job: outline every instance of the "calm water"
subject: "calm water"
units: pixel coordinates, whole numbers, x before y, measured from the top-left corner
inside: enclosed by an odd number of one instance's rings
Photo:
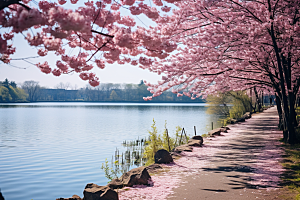
[[[121,148],[121,143],[125,140],[133,140],[146,137],[151,126],[153,117],[156,121],[159,133],[163,131],[165,119],[171,136],[175,133],[175,127],[179,125],[185,128],[188,135],[194,135],[193,126],[197,126],[197,133],[202,134],[211,129],[211,122],[217,123],[217,116],[205,114],[206,109],[205,104],[139,104],[87,103],[31,103],[29,104],[0,104],[0,188],[6,200],[49,200],[61,197],[70,197],[74,194],[81,196],[85,185],[91,182],[101,185],[106,185],[108,181],[100,167],[107,157],[110,160],[116,148]]]

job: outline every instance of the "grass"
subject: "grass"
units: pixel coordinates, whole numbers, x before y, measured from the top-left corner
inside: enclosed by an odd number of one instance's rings
[[[283,188],[281,192],[282,193],[281,198],[286,200],[293,199],[300,200],[300,144],[294,145],[283,144],[283,146],[285,150],[285,155],[282,157],[284,158],[281,164],[283,165],[283,166],[286,170],[283,174],[282,181],[283,179]]]

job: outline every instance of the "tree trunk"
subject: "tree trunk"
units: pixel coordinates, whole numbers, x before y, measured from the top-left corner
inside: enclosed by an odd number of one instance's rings
[[[258,93],[255,87],[254,86],[254,90],[256,98],[256,102],[258,106],[258,112],[262,111],[261,110],[261,106],[260,99],[258,95]]]
[[[289,144],[296,144],[298,142],[296,136],[295,128],[297,125],[297,121],[295,124],[296,118],[296,114],[294,104],[295,106],[295,100],[293,92],[289,92],[289,98],[290,108],[289,117],[288,130],[289,134],[288,141]]]
[[[276,95],[276,101],[277,109],[279,117],[279,122],[278,126],[280,130],[283,130],[284,128],[283,119],[283,115],[282,111],[281,102],[280,98]]]

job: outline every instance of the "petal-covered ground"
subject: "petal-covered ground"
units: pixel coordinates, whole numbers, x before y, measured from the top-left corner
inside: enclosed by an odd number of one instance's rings
[[[279,163],[284,150],[279,147],[280,144],[279,139],[283,134],[277,130],[278,119],[275,106],[259,114],[255,114],[252,118],[243,123],[228,126],[232,129],[218,137],[205,139],[203,147],[194,147],[192,152],[183,152],[181,158],[176,160],[171,164],[164,165],[164,171],[152,177],[152,181],[151,186],[138,186],[131,188],[125,188],[119,191],[119,200],[134,200],[145,199],[149,200],[178,199],[199,199],[199,195],[206,199],[216,199],[221,192],[223,197],[230,195],[225,198],[244,199],[259,199],[264,196],[256,194],[260,193],[262,188],[269,190],[276,189],[280,181],[280,176],[284,170]]]

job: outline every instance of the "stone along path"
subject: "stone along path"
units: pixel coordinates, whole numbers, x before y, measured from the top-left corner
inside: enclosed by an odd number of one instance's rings
[[[161,200],[165,199],[174,200],[196,200],[200,199],[215,200],[228,200],[267,199],[267,200],[280,199],[278,189],[279,188],[280,176],[283,170],[279,162],[284,151],[279,147],[280,143],[279,140],[282,134],[277,128],[278,118],[276,106],[267,110],[262,113],[253,115],[251,119],[239,124],[229,125],[230,129],[228,132],[214,138],[204,138],[204,147],[194,147],[192,152],[183,152],[180,159],[175,160],[173,164],[164,165],[164,171],[152,177],[153,184],[151,187],[141,186],[134,188],[127,188],[119,191],[119,196],[120,200],[138,200],[143,199],[152,200]]]
[[[280,143],[279,140],[282,134],[277,128],[278,118],[276,106],[267,110],[262,113],[253,115],[252,118],[243,123],[228,126],[232,129],[220,136],[205,142],[205,148],[210,148],[212,154],[204,157],[199,156],[199,161],[204,160],[207,162],[205,166],[199,169],[198,173],[184,177],[178,187],[172,190],[175,192],[167,198],[171,200],[186,199],[192,200],[201,199],[217,200],[228,199],[232,200],[237,199],[280,199],[277,189],[279,188],[280,174],[284,171],[279,163],[283,150],[279,147]]]

